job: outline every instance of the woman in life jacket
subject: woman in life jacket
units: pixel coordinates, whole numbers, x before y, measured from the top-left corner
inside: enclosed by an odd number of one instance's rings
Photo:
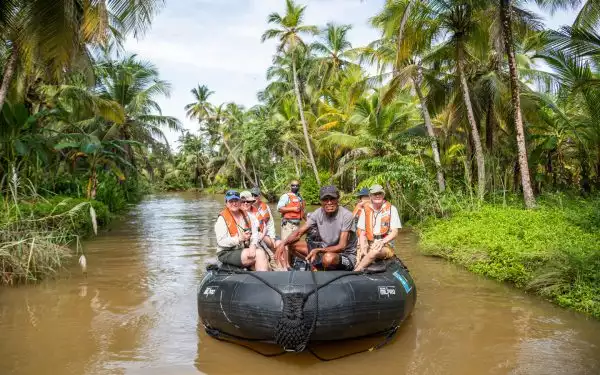
[[[395,206],[385,200],[385,192],[382,186],[375,184],[369,190],[369,195],[371,202],[366,204],[358,220],[357,229],[360,230],[359,245],[358,255],[357,253],[358,263],[354,270],[357,271],[362,271],[377,259],[387,259],[394,256],[393,241],[398,234],[398,230],[402,227],[398,212]]]
[[[361,189],[357,195],[358,201],[352,213],[353,217],[354,226],[356,230],[357,237],[360,237],[360,230],[357,229],[358,220],[365,207],[370,201],[369,193],[369,189],[365,187]]]
[[[273,241],[268,234],[268,222],[270,219],[270,211],[265,203],[256,207],[257,200],[250,191],[244,191],[240,193],[241,203],[241,210],[249,216],[253,231],[257,231],[256,247],[263,250],[268,257],[270,270],[276,270],[279,268],[274,256],[273,252],[270,248],[269,244],[273,244]],[[274,224],[271,223],[273,234],[274,232]]]
[[[226,192],[225,197],[225,206],[217,219],[214,227],[217,243],[217,257],[222,263],[241,268],[249,268],[258,271],[269,271],[268,259],[265,251],[257,246],[258,238],[258,233],[257,228],[253,228],[250,217],[245,212],[241,210],[241,202],[239,192],[232,190]]]

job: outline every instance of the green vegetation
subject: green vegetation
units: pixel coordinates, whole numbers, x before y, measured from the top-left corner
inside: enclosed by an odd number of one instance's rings
[[[559,304],[600,318],[600,253],[597,248],[600,241],[600,199],[590,200],[578,200],[554,197],[541,200],[539,209],[526,211],[516,207],[487,204],[479,208],[458,210],[451,218],[427,220],[421,227],[421,246],[426,254],[443,257],[464,266],[475,273],[487,276],[500,281],[512,283],[516,286],[538,294]]]
[[[344,203],[360,188],[377,182],[385,186],[389,197],[399,208],[405,222],[422,223],[425,249],[466,265],[469,269],[535,291],[563,305],[598,316],[597,294],[598,252],[592,245],[598,234],[597,200],[573,201],[558,207],[539,197],[560,193],[590,197],[600,192],[600,78],[599,5],[594,1],[389,0],[369,20],[381,37],[365,46],[352,46],[349,40],[352,25],[309,25],[304,18],[306,7],[292,0],[282,0],[283,9],[268,16],[269,28],[261,37],[278,43],[266,75],[269,84],[257,93],[258,104],[248,109],[235,103],[211,103],[212,90],[201,84],[191,90],[193,101],[184,105],[189,117],[198,120],[198,132],[183,131],[178,120],[162,114],[156,100],[170,91],[153,65],[119,49],[126,35],[143,33],[164,0],[61,1],[37,0],[4,0],[0,2],[0,190],[2,213],[0,217],[0,258],[4,282],[38,279],[58,267],[68,253],[64,246],[90,230],[92,216],[101,224],[151,189],[169,190],[202,189],[218,192],[229,186],[260,186],[270,200],[276,199],[292,178],[301,178],[303,195],[311,203],[317,203],[318,187],[332,182],[345,192]],[[584,4],[574,24],[556,31],[544,28],[539,16],[525,7],[532,2],[550,11]],[[182,131],[174,154],[164,136],[163,129]]]
[[[42,0],[3,0],[0,4],[0,207],[0,284],[37,280],[58,271],[65,260],[82,250],[79,241],[80,237],[96,231],[98,226],[106,224],[112,215],[139,199],[149,189],[152,172],[148,159],[152,148],[164,148],[162,128],[180,129],[178,120],[161,114],[156,101],[157,96],[168,94],[169,85],[161,80],[155,66],[117,50],[127,34],[143,32],[149,25],[153,15],[162,4],[162,0],[65,1],[61,2]]]

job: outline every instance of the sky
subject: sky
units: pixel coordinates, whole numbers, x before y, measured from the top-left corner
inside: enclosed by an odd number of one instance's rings
[[[209,100],[213,103],[234,102],[249,107],[258,103],[256,93],[266,86],[266,70],[270,66],[276,46],[276,41],[261,42],[260,37],[268,27],[267,16],[273,12],[284,12],[285,0],[166,0],[166,5],[154,19],[151,30],[138,39],[130,38],[126,40],[125,50],[153,63],[159,70],[161,79],[168,81],[171,85],[171,97],[157,99],[164,115],[174,116],[180,120],[185,128],[195,132],[198,126],[195,121],[186,118],[184,106],[194,100],[190,91],[199,84],[208,86],[214,93]],[[354,47],[365,45],[378,38],[378,33],[368,25],[368,19],[381,10],[385,0],[299,0],[307,6],[305,24],[323,26],[330,22],[353,25],[349,38]],[[538,11],[546,21],[547,27],[554,28],[571,23],[575,12],[561,12],[551,16]],[[178,133],[166,131],[169,142],[174,148]]]

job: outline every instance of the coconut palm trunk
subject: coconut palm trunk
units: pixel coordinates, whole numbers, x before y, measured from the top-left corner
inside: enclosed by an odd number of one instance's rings
[[[416,0],[412,0],[407,3],[407,5],[404,10],[398,32],[397,39],[396,63],[398,67],[400,64],[402,54],[401,53],[401,49],[404,37],[404,32],[410,15],[411,9],[413,5]]]
[[[292,58],[293,79],[294,83],[294,90],[296,95],[298,107],[299,112],[303,129],[304,136],[306,143],[308,156],[318,185],[321,185],[317,167],[314,158],[311,144],[308,132],[308,129],[304,114],[302,99],[300,93],[299,85],[297,75],[296,62],[294,58]]]
[[[2,109],[8,93],[8,90],[16,69],[18,52],[17,45],[13,43],[12,47],[11,52],[5,66],[2,77],[2,81],[0,85],[0,112]]]
[[[255,186],[257,182],[253,181],[252,177],[240,162],[232,151],[228,143],[225,139],[223,136],[223,143],[227,150],[229,155],[231,156],[234,161],[236,165],[248,180],[254,182]]]
[[[470,97],[470,92],[464,72],[464,62],[460,50],[457,61],[457,66],[461,89],[465,106],[467,110],[467,116],[471,129],[472,137],[475,150],[475,156],[477,165],[478,181],[478,196],[480,200],[483,200],[485,193],[486,184],[485,169],[485,161],[479,131],[475,119],[472,104]]]
[[[516,131],[518,154],[518,159],[520,170],[522,188],[523,188],[524,201],[527,208],[533,208],[535,205],[535,199],[532,188],[530,179],[528,161],[526,148],[524,128],[521,111],[519,82],[513,42],[512,29],[512,0],[501,0],[501,5],[500,10],[502,21],[502,28],[504,43],[508,59],[511,89],[511,101]]]
[[[425,99],[421,90],[422,74],[420,66],[419,65],[416,77],[413,77],[413,81],[417,95],[420,101],[422,112],[423,117],[426,127],[428,134],[432,139],[431,143],[432,151],[434,162],[436,166],[438,184],[440,192],[445,191],[445,180],[440,160],[439,151],[436,137],[434,132],[430,115],[428,111]]]

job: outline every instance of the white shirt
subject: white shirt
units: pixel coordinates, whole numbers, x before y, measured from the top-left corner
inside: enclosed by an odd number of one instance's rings
[[[400,218],[396,207],[392,205],[391,208],[390,229],[398,229],[402,228]],[[381,211],[373,211],[372,215],[373,231],[374,235],[381,235]],[[364,230],[366,229],[365,211],[364,208],[361,212],[357,225],[357,228]]]
[[[216,236],[217,244],[217,251],[220,251],[232,249],[242,249],[243,244],[239,236],[231,236],[227,227],[225,220],[222,216],[219,216],[215,224],[214,228]],[[250,217],[252,234],[250,242],[256,244],[258,239],[258,221],[254,217],[256,224],[252,222],[252,217]]]
[[[270,238],[274,240],[276,235],[275,228],[275,226],[273,216],[269,206],[267,204],[267,210],[269,214],[269,220],[266,224],[266,235],[270,237]]]

